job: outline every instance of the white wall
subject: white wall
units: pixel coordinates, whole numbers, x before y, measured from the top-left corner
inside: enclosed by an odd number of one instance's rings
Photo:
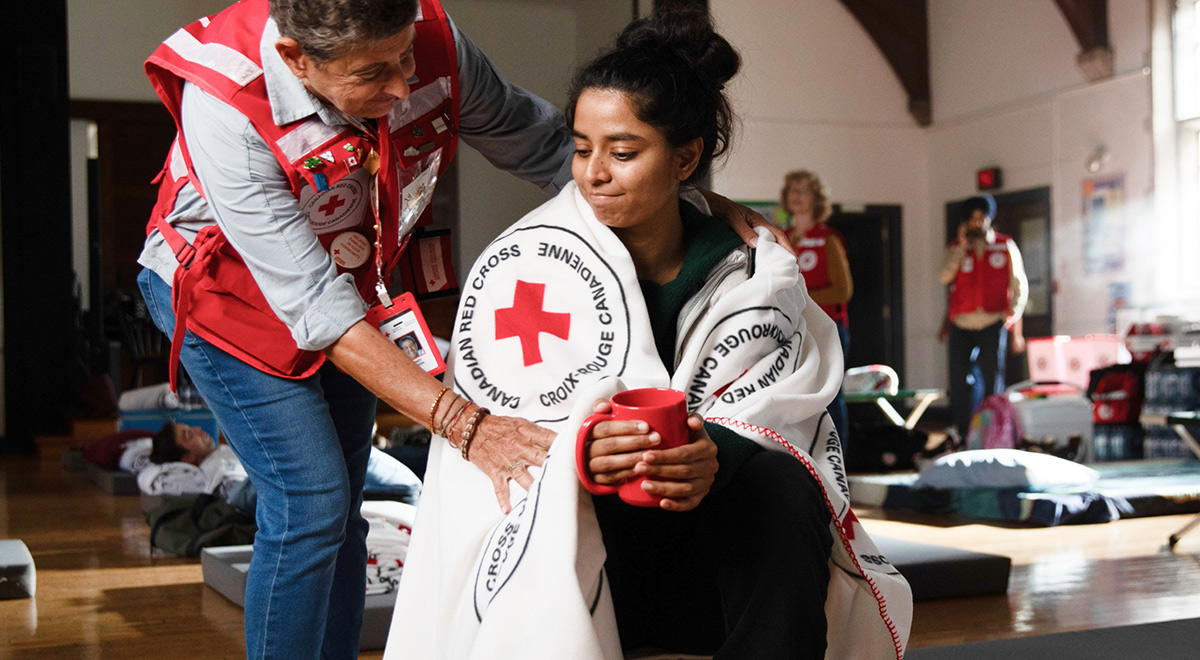
[[[630,0],[453,0],[445,3],[455,22],[510,81],[539,95],[561,108],[565,102],[569,80],[576,67],[589,59],[630,21],[633,9]],[[483,157],[469,148],[461,148],[458,153],[460,204],[460,227],[456,268],[463,277],[483,248],[505,228],[548,199],[548,195],[533,185],[492,167]]]
[[[179,28],[204,16],[215,13],[233,3],[229,0],[174,0],[170,2],[153,2],[149,0],[68,0],[69,78],[70,98],[75,99],[130,101],[158,101],[141,65],[161,42]]]
[[[941,236],[945,203],[975,194],[973,173],[982,167],[999,166],[1004,174],[1004,193],[1045,186],[1051,187],[1055,333],[1074,335],[1106,331],[1108,287],[1111,282],[1132,282],[1135,300],[1146,292],[1148,262],[1153,259],[1144,228],[1149,219],[1153,177],[1149,75],[1142,73],[1149,56],[1149,4],[1144,0],[1110,0],[1109,9],[1110,36],[1117,74],[1111,80],[1087,84],[1075,63],[1079,45],[1052,1],[930,0],[931,87],[935,122],[928,132],[931,221],[936,225],[935,236]],[[1126,203],[1121,231],[1127,259],[1125,268],[1113,272],[1086,274],[1084,266],[1083,180],[1112,174],[1123,174]],[[909,345],[935,332],[938,319],[910,319]],[[1083,165],[1096,146],[1104,145],[1111,156],[1098,173],[1088,172]],[[932,295],[940,290],[936,282],[937,263],[930,262],[922,267],[927,274],[909,287],[923,285]],[[945,351],[931,351],[929,375],[945,378]]]
[[[822,174],[835,201],[853,203],[897,203],[903,207],[907,386],[946,385],[945,348],[934,340],[944,309],[944,289],[936,279],[942,249],[945,203],[975,194],[974,172],[982,167],[1001,166],[1007,192],[1043,186],[1052,187],[1056,332],[1071,334],[1104,331],[1109,282],[1133,281],[1135,297],[1147,286],[1145,252],[1138,228],[1150,211],[1146,200],[1153,186],[1148,77],[1149,11],[1146,0],[1109,0],[1109,26],[1117,75],[1110,81],[1088,85],[1074,62],[1080,48],[1063,16],[1051,0],[929,0],[933,126],[918,129],[906,111],[907,98],[890,67],[864,31],[837,0],[758,0],[751,11],[739,0],[711,0],[718,27],[743,53],[746,68],[732,89],[744,124],[737,149],[714,179],[718,191],[740,199],[774,199],[784,171],[803,166]],[[1124,211],[1128,263],[1122,271],[1086,276],[1083,267],[1082,189],[1086,156],[1099,144],[1105,144],[1111,156],[1098,175],[1123,173],[1128,203]]]
[[[903,213],[903,246],[908,379],[911,386],[929,386],[937,383],[926,369],[930,348],[912,328],[931,315],[941,315],[941,298],[920,295],[919,283],[927,276],[924,267],[930,247],[940,242],[928,204],[928,159],[925,134],[908,113],[906,94],[881,52],[844,6],[836,0],[759,0],[749,12],[743,0],[711,0],[710,6],[720,32],[740,50],[744,61],[742,72],[730,88],[742,125],[727,163],[713,175],[716,191],[741,200],[777,200],[784,173],[801,167],[817,172],[826,184],[834,201],[853,205],[871,203],[901,205]]]

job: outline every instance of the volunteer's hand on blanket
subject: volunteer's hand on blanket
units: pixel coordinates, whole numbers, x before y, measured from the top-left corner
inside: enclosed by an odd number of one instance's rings
[[[555,437],[555,433],[521,418],[489,415],[482,420],[470,447],[469,460],[485,473],[493,483],[496,497],[502,511],[507,514],[511,510],[508,481],[512,479],[528,491],[534,481],[528,470],[527,466],[541,466]]]
[[[705,190],[699,191],[709,205],[713,216],[722,220],[730,226],[749,247],[756,247],[757,242],[756,227],[761,226],[768,228],[775,237],[776,242],[790,253],[796,255],[795,250],[786,233],[768,220],[762,215],[743,205],[737,203],[711,191]]]
[[[594,482],[612,486],[633,477],[646,476],[643,488],[646,492],[662,497],[661,508],[673,511],[687,511],[695,508],[709,492],[717,471],[717,447],[705,431],[703,419],[693,412],[687,419],[690,435],[689,444],[669,449],[655,449],[662,437],[656,432],[651,432],[646,422],[629,420],[610,420],[598,423],[592,429],[587,448],[588,466]],[[607,400],[601,399],[594,406],[594,412],[607,412],[611,406]]]

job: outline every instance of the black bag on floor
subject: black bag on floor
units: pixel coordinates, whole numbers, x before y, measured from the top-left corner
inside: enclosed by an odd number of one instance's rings
[[[928,438],[927,433],[917,430],[911,430],[891,424],[856,425],[853,427],[846,457],[847,471],[852,472],[885,472],[917,469],[914,458],[924,451]]]
[[[204,547],[252,544],[257,529],[254,519],[239,509],[219,498],[209,494],[200,494],[190,501],[186,499],[176,500],[150,510],[146,514],[146,519],[151,528],[150,541],[152,546],[174,554],[197,558]]]

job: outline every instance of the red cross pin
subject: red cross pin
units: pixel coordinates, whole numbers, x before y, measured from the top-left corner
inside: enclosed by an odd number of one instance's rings
[[[342,206],[347,203],[347,200],[342,199],[340,196],[335,194],[329,198],[327,202],[317,208],[318,210],[326,216],[331,215],[335,212]]]
[[[513,306],[508,308],[500,309],[495,312],[496,340],[514,337],[519,337],[525,366],[530,366],[543,362],[540,350],[540,333],[548,333],[565,340],[569,338],[570,320],[570,313],[554,313],[544,311],[544,303],[545,283],[530,283],[517,280]]]

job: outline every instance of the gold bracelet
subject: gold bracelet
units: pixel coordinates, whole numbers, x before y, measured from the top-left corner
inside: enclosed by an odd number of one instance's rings
[[[490,412],[487,408],[479,407],[468,420],[465,427],[462,432],[461,452],[464,460],[469,461],[468,453],[472,441],[481,421]]]
[[[445,395],[450,392],[450,388],[444,386],[443,389],[436,398],[430,409],[429,416],[430,423],[429,428],[433,432],[436,428],[435,421],[435,414],[438,407]]]
[[[447,427],[446,422],[451,416],[456,404],[462,400],[462,398],[454,392],[453,397],[448,403],[446,411],[442,416],[442,424],[436,428],[430,431],[439,435],[445,436]]]
[[[449,423],[444,426],[442,435],[446,438],[451,447],[458,449],[462,445],[454,445],[452,440],[453,436],[453,428],[458,419],[462,414],[466,410],[473,404],[468,401],[454,414]]]

